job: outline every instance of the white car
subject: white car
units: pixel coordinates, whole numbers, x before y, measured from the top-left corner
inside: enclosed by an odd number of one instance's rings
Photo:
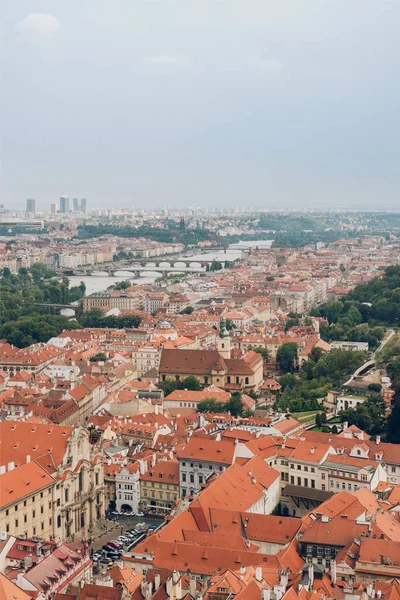
[[[144,517],[144,513],[140,512],[139,512],[134,516],[139,517]]]

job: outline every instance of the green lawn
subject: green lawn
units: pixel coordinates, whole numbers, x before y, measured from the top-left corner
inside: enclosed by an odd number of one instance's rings
[[[305,422],[310,422],[314,420],[315,420],[315,415],[322,411],[307,411],[305,412],[291,413],[292,416],[299,421],[304,423]]]

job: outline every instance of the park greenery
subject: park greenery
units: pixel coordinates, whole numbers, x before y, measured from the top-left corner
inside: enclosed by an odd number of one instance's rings
[[[292,413],[312,411],[320,409],[319,399],[324,398],[329,390],[340,386],[351,373],[364,363],[365,353],[357,351],[350,351],[339,349],[335,349],[325,353],[319,348],[313,348],[307,361],[303,362],[297,373],[292,372],[296,369],[297,359],[297,345],[294,357],[294,349],[291,344],[285,355],[285,373],[278,379],[282,389],[276,394],[274,409]]]
[[[119,317],[114,315],[104,316],[101,310],[95,308],[82,313],[79,317],[80,326],[86,328],[114,328],[118,329],[133,328],[139,327],[141,320],[140,316],[136,315],[128,315]]]
[[[391,266],[386,268],[383,277],[377,277],[366,283],[358,286],[343,298],[322,304],[311,311],[312,316],[325,317],[328,321],[328,325],[321,324],[320,329],[321,336],[325,341],[342,340],[367,342],[371,348],[376,348],[384,336],[386,326],[400,326],[400,266]]]
[[[378,393],[369,393],[365,402],[359,404],[354,408],[350,408],[345,410],[340,413],[340,418],[341,422],[347,422],[350,426],[355,425],[364,431],[372,435],[380,434],[386,432],[385,404],[382,395]]]
[[[198,378],[194,376],[188,376],[180,380],[170,379],[168,378],[160,383],[159,386],[163,391],[165,396],[167,396],[176,390],[184,390],[197,391],[201,390],[201,385]]]
[[[76,329],[82,327],[115,327],[119,328],[136,327],[140,324],[140,317],[134,316],[128,316],[119,318],[114,316],[104,317],[103,313],[97,308],[82,314],[79,309],[76,319],[54,313],[54,308],[42,305],[67,304],[78,301],[84,296],[86,289],[84,283],[70,287],[68,278],[57,279],[55,273],[45,265],[37,263],[28,268],[22,267],[18,274],[12,274],[8,268],[3,269],[0,279],[0,338],[20,348],[26,347],[34,343],[45,342],[58,335],[63,331]]]
[[[216,401],[215,399],[207,399],[199,403],[197,409],[201,413],[230,413],[234,417],[246,417],[252,415],[251,411],[245,410],[240,392],[233,392],[228,402],[225,403]]]
[[[206,412],[211,413],[220,413],[229,412],[233,417],[242,416],[247,416],[247,411],[245,411],[241,394],[238,392],[232,392],[229,402],[219,402],[213,398],[207,399],[198,403],[197,410],[202,413]],[[202,388],[198,378],[194,376],[188,376],[180,380],[167,379],[159,384],[164,393],[164,396],[167,396],[176,390],[181,390],[200,391]]]

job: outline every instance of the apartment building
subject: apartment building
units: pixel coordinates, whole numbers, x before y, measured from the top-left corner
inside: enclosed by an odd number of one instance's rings
[[[139,509],[140,495],[139,470],[139,464],[135,462],[126,465],[121,471],[116,473],[115,480],[116,510],[120,512],[132,512],[137,513]]]
[[[205,438],[191,438],[179,456],[179,475],[180,497],[191,496],[201,489],[202,485],[206,483],[214,473],[222,473],[235,461],[236,447],[232,441],[222,441],[216,444],[214,440]]]
[[[150,314],[152,314],[164,306],[168,299],[167,295],[163,293],[150,293],[145,295],[143,300],[144,306],[144,311]]]
[[[165,461],[160,461],[153,467],[146,472],[140,475],[140,508],[144,513],[153,510],[163,513],[169,513],[180,496],[179,489],[179,464],[177,459]]]
[[[142,297],[134,292],[120,291],[113,291],[111,292],[104,292],[94,293],[83,298],[83,310],[86,311],[96,308],[117,308],[122,311],[132,311],[142,309]]]
[[[132,361],[136,369],[137,369],[138,377],[141,377],[152,369],[158,370],[161,356],[162,346],[158,342],[152,341],[148,341],[143,344],[135,347],[132,353]]]
[[[361,488],[373,490],[377,487],[379,481],[385,482],[387,479],[387,475],[382,465],[377,461],[335,454],[328,454],[326,460],[320,465],[321,481],[327,491],[338,492],[339,490],[356,491]]]

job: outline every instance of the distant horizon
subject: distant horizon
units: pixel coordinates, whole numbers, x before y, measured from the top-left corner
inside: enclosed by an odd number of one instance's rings
[[[292,212],[306,213],[311,215],[315,213],[369,213],[395,213],[400,212],[400,205],[389,206],[363,207],[323,206],[298,207],[286,205],[279,208],[274,208],[266,206],[248,206],[240,205],[236,206],[224,205],[171,206],[167,207],[161,206],[141,206],[139,205],[131,207],[125,205],[103,206],[92,205],[88,198],[88,205],[86,213],[82,213],[83,216],[89,216],[92,211],[98,210],[127,211],[133,214],[140,211],[151,212],[153,211],[158,212],[165,210],[169,213],[174,212],[205,210],[223,211],[232,210],[238,210],[241,215],[245,210],[248,214],[262,212],[270,213]],[[54,201],[47,206],[42,207],[35,197],[31,196],[36,202],[36,214],[50,214],[50,204],[58,204]],[[9,213],[27,213],[24,206],[11,208],[4,205],[4,209],[8,210]],[[71,209],[70,213],[79,214],[79,211],[74,211]],[[65,214],[59,212],[59,206],[57,214]],[[233,218],[236,214],[230,214]]]

